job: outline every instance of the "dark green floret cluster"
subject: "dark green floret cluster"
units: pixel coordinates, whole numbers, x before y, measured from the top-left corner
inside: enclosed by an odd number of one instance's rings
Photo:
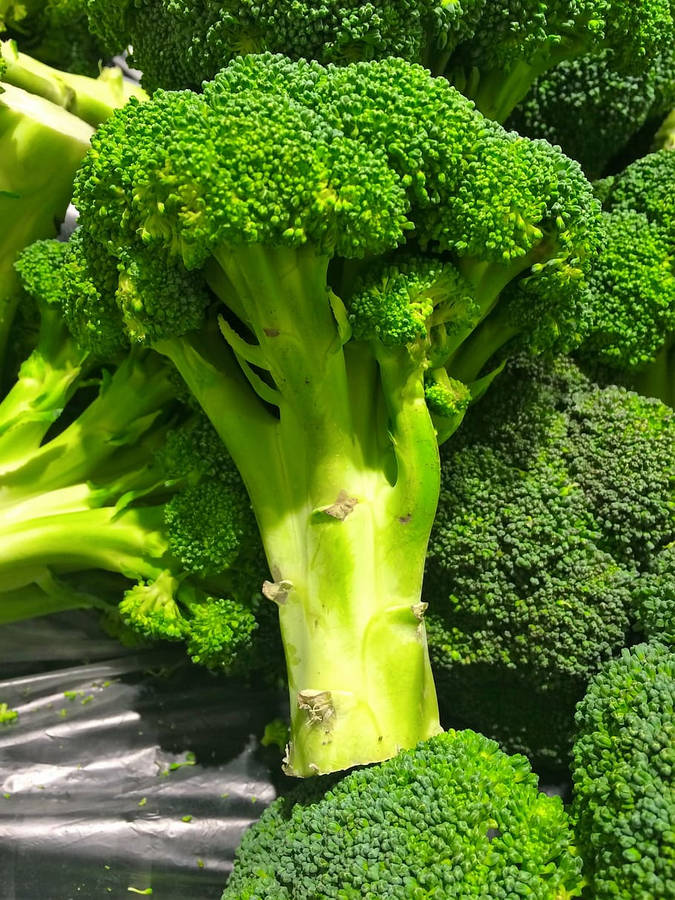
[[[429,604],[427,620],[432,661],[446,715],[466,723],[545,763],[564,762],[572,733],[572,709],[600,664],[620,651],[634,629],[650,636],[658,634],[672,612],[673,574],[668,565],[675,534],[673,506],[675,415],[667,406],[617,387],[597,388],[568,361],[553,365],[525,363],[510,366],[443,452],[440,504],[430,541],[424,595]]]
[[[536,78],[566,60],[610,52],[613,65],[621,71],[638,75],[650,68],[656,55],[672,48],[675,16],[671,0],[642,0],[628,4],[620,0],[577,0],[572,4],[558,0],[500,0],[496,2],[474,0],[372,0],[366,4],[348,0],[254,0],[230,0],[220,3],[167,0],[140,3],[87,0],[91,27],[109,46],[121,49],[132,44],[137,65],[143,70],[146,88],[198,89],[203,81],[211,79],[230,59],[247,53],[282,52],[295,59],[314,59],[322,63],[348,64],[358,60],[379,60],[394,56],[424,65],[436,75],[445,75],[488,116],[502,122],[527,93]]]
[[[675,854],[675,792],[672,775],[675,764],[675,656],[671,649],[660,643],[638,645],[628,650],[596,676],[577,710],[576,718],[578,733],[573,751],[574,813],[577,824],[577,837],[585,865],[585,876],[593,896],[640,900],[670,896],[675,888],[673,861]]]
[[[21,49],[36,59],[69,72],[93,76],[98,75],[100,66],[111,54],[89,28],[86,0],[4,0],[0,7],[0,36],[16,40]]]
[[[537,791],[537,781],[524,757],[504,755],[495,743],[471,731],[447,732],[378,766],[353,772],[336,784],[322,785],[322,780],[276,801],[244,836],[223,900],[251,898],[373,898],[385,897],[504,898],[520,896],[551,898],[576,895],[581,883],[580,867],[560,797],[548,797]]]

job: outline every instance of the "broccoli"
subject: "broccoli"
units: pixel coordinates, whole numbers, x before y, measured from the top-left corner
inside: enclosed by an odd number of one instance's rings
[[[98,75],[100,61],[110,56],[101,41],[90,32],[85,0],[4,0],[0,5],[0,34],[15,39],[22,49],[43,62],[61,67],[70,72],[86,75]]]
[[[664,645],[656,643],[635,646],[605,667],[592,682],[576,713],[577,735],[573,752],[574,798],[572,812],[575,820],[578,845],[584,860],[584,874],[593,897],[641,900],[672,896],[675,889],[675,796],[672,777],[675,761],[675,718],[673,704],[675,693],[675,655]]]
[[[579,288],[597,231],[599,208],[578,166],[547,144],[523,139],[486,120],[446,81],[400,59],[330,68],[264,54],[236,59],[202,93],[158,91],[148,103],[131,102],[99,129],[77,179],[75,197],[86,242],[115,257],[119,271],[118,306],[131,340],[148,345],[171,359],[225,443],[249,491],[271,571],[263,593],[278,606],[288,668],[292,715],[289,772],[304,776],[383,759],[439,731],[437,704],[429,665],[420,595],[425,553],[439,493],[438,443],[456,431],[469,402],[486,390],[510,348],[565,349],[579,340]],[[540,308],[510,300],[507,287],[521,276],[536,281],[540,275],[548,280],[552,296]],[[179,286],[202,273],[214,302]]]
[[[117,66],[103,68],[96,78],[60,71],[19,51],[14,41],[1,41],[0,54],[4,62],[3,81],[61,106],[94,127],[109,117],[114,109],[124,104],[131,96],[145,100],[146,94],[138,85],[123,78],[122,70]]]
[[[436,75],[444,74],[488,116],[502,122],[525,95],[536,77],[564,60],[611,48],[616,66],[636,74],[649,66],[654,56],[672,46],[674,28],[672,0],[641,0],[629,4],[621,0],[515,0],[389,0],[364,4],[351,0],[228,0],[224,2],[160,0],[144,3],[87,0],[91,27],[110,46],[120,49],[132,44],[135,62],[143,72],[147,88],[197,88],[236,55],[266,51],[339,64],[397,56],[426,66]]]
[[[670,544],[657,554],[649,566],[642,575],[632,596],[634,608],[634,613],[638,629],[651,640],[657,640],[662,643],[671,645],[675,644],[675,542]]]
[[[122,622],[146,639],[185,639],[191,659],[211,667],[230,668],[251,642],[258,591],[247,592],[256,563],[255,525],[245,491],[220,440],[204,417],[180,401],[177,380],[169,364],[156,353],[126,346],[120,316],[111,298],[100,295],[104,281],[117,288],[115,261],[107,255],[84,254],[78,231],[68,244],[50,240],[34,243],[22,252],[16,265],[26,290],[33,296],[43,317],[36,347],[21,367],[16,382],[0,403],[0,623],[74,607],[90,606],[110,612],[94,591],[86,590],[86,573],[98,569],[124,576],[127,588],[118,608]],[[200,291],[199,280],[174,285],[177,290]],[[84,573],[84,591],[72,583],[74,573]],[[95,265],[98,280],[95,286],[88,267]],[[97,319],[84,315],[95,308]]]
[[[92,130],[88,125],[62,108],[2,81],[5,65],[0,59],[0,221],[12,224],[12,228],[3,228],[0,240],[0,374],[5,356],[9,333],[14,319],[19,293],[13,265],[17,253],[33,240],[55,234],[55,224],[62,220],[70,199],[75,171],[89,146]]]
[[[580,162],[589,178],[599,178],[605,173],[633,136],[637,136],[642,126],[662,118],[675,103],[675,57],[671,45],[666,52],[656,55],[646,70],[638,73],[624,72],[614,66],[612,53],[592,54],[565,61],[537,79],[526,99],[514,111],[508,124],[522,134],[535,138],[543,138],[560,145],[567,154]]]
[[[509,367],[496,386],[468,416],[456,438],[443,449],[440,505],[431,537],[423,597],[429,604],[427,619],[430,651],[442,709],[449,720],[475,727],[548,767],[564,765],[569,747],[574,706],[597,668],[625,645],[632,627],[651,633],[647,614],[637,615],[632,607],[641,601],[651,617],[667,615],[667,574],[664,569],[658,581],[646,580],[659,554],[675,540],[673,498],[675,415],[661,403],[615,387],[599,388],[588,381],[572,363],[561,359],[553,365],[523,361]]]
[[[672,110],[665,118],[655,136],[653,149],[656,150],[666,149],[670,150],[675,149],[675,110]]]
[[[74,174],[89,145],[92,132],[89,126],[97,124],[132,95],[141,98],[146,95],[138,87],[124,85],[120,69],[106,69],[98,79],[66,75],[17,52],[14,42],[0,42],[0,220],[12,223],[12,228],[5,228],[0,239],[0,377],[9,364],[7,349],[9,334],[14,322],[19,293],[13,267],[17,253],[34,240],[52,237],[63,219],[71,196]]]
[[[596,189],[603,202],[604,234],[602,249],[594,263],[586,288],[595,296],[588,301],[588,309],[592,312],[588,335],[580,352],[583,359],[597,377],[604,377],[595,367],[608,367],[608,380],[616,378],[642,392],[659,398],[670,405],[675,405],[675,370],[672,364],[675,319],[675,152],[662,150],[637,160],[620,173],[597,183]]]
[[[537,791],[537,780],[523,756],[508,756],[493,742],[471,731],[449,732],[433,738],[377,766],[354,771],[336,783],[331,777],[308,782],[292,794],[276,800],[244,835],[223,899],[327,900],[331,898],[387,898],[438,897],[449,898],[572,897],[579,896],[581,862],[575,853],[572,833],[560,797],[549,797]]]

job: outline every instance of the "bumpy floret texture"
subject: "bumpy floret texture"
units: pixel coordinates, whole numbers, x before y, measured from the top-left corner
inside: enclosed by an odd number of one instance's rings
[[[277,800],[244,836],[223,900],[258,898],[308,900],[349,897],[362,898],[458,897],[504,898],[523,894],[551,899],[577,891],[580,862],[573,853],[571,835],[560,799],[537,793],[537,781],[524,757],[505,755],[494,742],[470,731],[442,734],[380,765],[353,772],[327,791],[320,781],[294,796]]]
[[[675,178],[675,156],[667,150],[661,150],[643,157],[630,165],[618,175],[607,180],[607,185],[602,190],[604,208],[612,212],[636,210],[644,214],[649,221],[660,227],[666,238],[675,244],[675,192],[671,189]]]
[[[675,890],[675,792],[672,775],[675,764],[675,654],[663,644],[633,646],[598,674],[577,709],[576,719],[578,734],[573,750],[574,814],[577,824],[576,831],[590,889],[594,897],[640,900],[671,896]]]
[[[649,638],[672,646],[675,642],[675,544],[670,544],[656,556],[646,571],[642,575],[633,593],[634,610],[639,630]]]
[[[208,299],[200,290],[181,290],[178,275],[164,277],[151,267],[178,263],[192,270],[205,265],[213,254],[222,264],[241,246],[254,243],[295,248],[310,245],[318,254],[354,258],[382,254],[397,247],[412,231],[428,252],[440,251],[499,267],[512,264],[514,275],[545,256],[548,270],[558,272],[557,290],[545,312],[554,324],[539,329],[539,334],[576,332],[576,317],[566,317],[559,308],[571,302],[564,284],[576,284],[596,238],[599,212],[579,167],[544,142],[532,142],[507,133],[485,119],[443,79],[433,79],[425,69],[396,59],[338,68],[262,55],[236,59],[205,88],[204,94],[158,92],[147,104],[130,103],[100,127],[76,182],[75,200],[88,235],[118,259],[126,274],[116,295],[131,334],[155,341],[167,330],[193,327]],[[159,305],[149,287],[153,279],[177,288],[164,291]],[[145,248],[156,258],[147,273],[141,262]]]
[[[526,98],[516,109],[508,123],[520,133],[561,145],[565,153],[580,162],[589,178],[598,178],[603,175],[608,164],[648,119],[663,117],[675,101],[675,78],[673,74],[673,54],[671,49],[655,57],[645,71],[636,74],[618,71],[611,52],[595,53],[563,62],[537,79]]]
[[[425,587],[430,652],[441,696],[450,698],[447,713],[539,759],[555,762],[564,759],[573,707],[589,677],[624,645],[635,617],[632,608],[638,570],[647,570],[655,555],[673,540],[672,478],[675,425],[672,411],[662,404],[615,387],[601,389],[591,384],[572,363],[559,361],[553,366],[522,361],[510,366],[442,452],[442,483],[439,509],[430,542]]]
[[[583,355],[609,367],[624,370],[638,368],[652,361],[663,344],[665,334],[675,327],[675,244],[659,224],[649,220],[643,213],[627,209],[619,209],[614,212],[604,214],[604,238],[601,251],[590,273],[587,286],[594,298],[587,304],[593,318],[588,327],[589,335],[583,345]]]

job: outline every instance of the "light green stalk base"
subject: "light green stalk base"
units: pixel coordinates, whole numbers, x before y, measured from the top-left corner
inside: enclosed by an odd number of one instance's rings
[[[291,734],[284,768],[289,775],[305,777],[382,761],[441,731],[420,600],[425,554],[439,493],[439,454],[433,426],[424,398],[423,367],[404,350],[384,351],[377,360],[371,348],[349,345],[344,311],[326,286],[327,260],[308,251],[250,246],[216,255],[236,299],[229,306],[245,317],[258,342],[249,345],[224,322],[221,327],[232,352],[221,343],[216,349],[206,341],[163,341],[157,348],[171,358],[225,442],[246,484],[260,528],[271,573],[262,593],[278,605],[288,674],[291,715]],[[262,380],[251,366],[268,371],[274,384]]]

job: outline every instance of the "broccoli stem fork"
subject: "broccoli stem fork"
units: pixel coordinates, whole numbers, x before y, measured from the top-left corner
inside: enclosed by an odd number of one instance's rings
[[[242,309],[258,343],[246,348],[226,329],[230,349],[221,347],[218,361],[208,366],[197,347],[175,340],[156,344],[175,364],[220,434],[245,481],[262,534],[272,577],[263,592],[278,604],[289,677],[291,736],[285,768],[290,775],[308,776],[379,761],[440,731],[420,600],[425,553],[439,492],[439,458],[433,425],[425,403],[422,364],[404,350],[384,351],[377,359],[378,385],[388,416],[389,437],[374,442],[370,433],[377,424],[360,410],[372,408],[372,396],[355,396],[348,366],[364,367],[363,353],[344,353],[348,331],[339,300],[330,294],[326,282],[327,259],[309,250],[250,246],[214,253],[237,295],[232,307]],[[232,367],[234,354],[246,372],[247,359],[271,374],[265,390]],[[241,428],[242,414],[252,427]]]

